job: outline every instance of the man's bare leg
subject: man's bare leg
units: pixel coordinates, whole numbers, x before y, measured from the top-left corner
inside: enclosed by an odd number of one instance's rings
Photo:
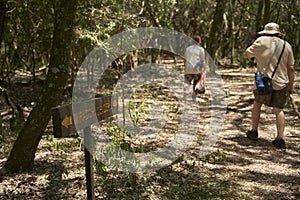
[[[273,112],[276,116],[276,120],[277,134],[277,138],[279,138],[283,139],[284,135],[285,123],[285,115],[282,109],[276,108],[275,109],[274,107]]]
[[[255,101],[254,102],[252,112],[252,130],[253,130],[257,131],[258,129],[259,122],[260,118],[261,108],[262,104]]]

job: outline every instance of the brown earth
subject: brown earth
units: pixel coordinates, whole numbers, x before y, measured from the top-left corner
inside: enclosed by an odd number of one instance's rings
[[[225,120],[221,129],[218,141],[211,153],[203,157],[198,157],[201,145],[210,127],[211,113],[211,90],[209,83],[206,94],[198,96],[197,100],[201,108],[201,115],[200,128],[197,133],[197,139],[189,149],[171,165],[150,173],[134,174],[113,171],[99,163],[95,165],[95,193],[96,199],[147,199],[151,200],[174,199],[289,199],[300,199],[300,122],[290,106],[285,109],[286,117],[286,136],[287,150],[276,150],[271,143],[275,136],[276,130],[274,116],[270,108],[263,107],[259,132],[259,139],[256,143],[245,138],[245,133],[250,126],[251,107],[253,102],[253,98],[251,90],[254,70],[231,67],[220,67],[218,72],[222,77],[226,94],[225,104],[227,108],[225,118],[218,120]],[[57,139],[52,137],[51,122],[48,129],[40,143],[36,156],[34,169],[30,172],[12,175],[0,178],[0,199],[86,199],[85,176],[83,146],[80,138]],[[0,168],[4,163],[15,135],[3,132],[4,140],[1,144]],[[166,142],[166,136],[174,133],[166,133],[149,142],[144,140],[145,147],[154,147]],[[296,93],[294,97],[298,106],[300,98],[299,75],[296,82]],[[28,87],[22,89],[31,95],[37,92]],[[208,83],[214,79],[208,79]],[[30,106],[30,100],[26,105]]]

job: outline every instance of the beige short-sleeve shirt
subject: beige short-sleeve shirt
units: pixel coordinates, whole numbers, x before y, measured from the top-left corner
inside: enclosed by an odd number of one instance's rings
[[[277,63],[279,57],[283,48],[284,40],[277,37],[267,36],[261,36],[255,40],[255,41],[251,46],[246,49],[246,52],[250,57],[254,57],[257,65],[257,70],[261,73],[271,78],[273,72]],[[289,66],[294,66],[294,58],[292,48],[290,44],[286,41],[285,49],[279,64],[279,66],[272,81],[274,90],[278,90],[283,89],[289,82],[288,74],[287,70]]]

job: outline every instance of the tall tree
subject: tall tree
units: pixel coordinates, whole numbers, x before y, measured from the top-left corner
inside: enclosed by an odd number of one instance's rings
[[[7,161],[1,170],[1,174],[3,174],[27,170],[32,168],[37,147],[45,129],[51,117],[51,108],[57,105],[63,92],[68,79],[71,47],[75,19],[76,7],[79,0],[59,0],[54,7],[55,13],[54,29],[53,36],[51,56],[50,60],[48,73],[38,101],[36,105],[31,112],[25,124],[21,129],[12,149]]]
[[[256,32],[258,32],[262,27],[262,19],[261,21],[263,13],[263,8],[264,2],[263,0],[259,0],[257,11],[256,24]]]
[[[271,1],[269,0],[259,0],[257,12],[256,23],[256,30],[257,32],[261,30],[265,24],[269,22],[271,13],[270,11],[271,5]]]
[[[1,45],[5,29],[8,18],[6,12],[6,8],[7,0],[0,0],[0,45]]]
[[[220,37],[222,34],[223,20],[223,16],[225,12],[226,8],[226,4],[229,2],[226,0],[217,0],[216,8],[214,12],[214,15],[212,25],[210,30],[209,39],[207,47],[207,50],[213,58],[215,61],[217,58],[217,51],[220,46],[221,48]],[[216,70],[214,69],[210,69],[211,72],[213,72]]]
[[[6,11],[6,8],[7,0],[0,0],[0,51],[1,53],[2,42],[4,34],[4,32],[6,28],[6,26],[8,19]],[[0,76],[1,78],[3,77],[4,69],[4,68],[1,64],[0,71]],[[0,60],[1,62],[1,58]]]
[[[299,6],[297,6],[299,2],[299,0],[291,0],[285,5],[286,7],[287,19],[282,21],[285,21],[285,25],[283,22],[284,25],[288,26],[288,28],[285,28],[286,37],[286,41],[287,40],[292,44],[294,52],[294,57],[295,55],[296,59],[300,52],[300,38],[299,40],[300,34],[299,20],[300,16],[299,11],[300,11]],[[279,25],[282,26],[282,24]]]
[[[269,22],[271,13],[270,14],[271,2],[270,0],[264,0],[264,10],[263,21],[264,25],[268,23]]]

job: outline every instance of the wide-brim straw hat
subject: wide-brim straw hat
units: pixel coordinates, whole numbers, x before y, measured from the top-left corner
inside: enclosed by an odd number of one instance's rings
[[[269,23],[268,23],[264,26],[264,30],[259,32],[258,33],[258,34],[263,35],[275,35],[277,34],[281,36],[282,36],[286,35],[284,34],[280,31],[279,26],[277,23],[271,22]]]

